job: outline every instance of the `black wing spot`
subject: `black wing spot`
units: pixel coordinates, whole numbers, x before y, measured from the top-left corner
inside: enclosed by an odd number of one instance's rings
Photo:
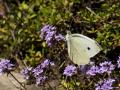
[[[87,47],[88,50],[90,50],[90,47]]]

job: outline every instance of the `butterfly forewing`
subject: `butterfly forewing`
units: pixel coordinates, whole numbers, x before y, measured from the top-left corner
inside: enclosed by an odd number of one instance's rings
[[[72,61],[76,64],[81,65],[88,64],[89,62],[89,58],[87,54],[87,52],[84,48],[84,47],[83,43],[82,45],[80,40],[79,37],[73,37],[75,38],[72,37],[70,41],[70,53],[69,54],[71,55],[69,55]]]

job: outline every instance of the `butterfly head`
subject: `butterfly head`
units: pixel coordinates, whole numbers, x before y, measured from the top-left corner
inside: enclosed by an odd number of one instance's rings
[[[71,32],[69,31],[67,31],[66,38],[66,39],[68,42],[71,36]]]
[[[71,32],[69,31],[67,31],[67,35],[71,35]]]

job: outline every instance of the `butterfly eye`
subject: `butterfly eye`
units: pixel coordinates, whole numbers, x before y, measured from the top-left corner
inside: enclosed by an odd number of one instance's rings
[[[90,47],[87,47],[88,50],[90,50]]]

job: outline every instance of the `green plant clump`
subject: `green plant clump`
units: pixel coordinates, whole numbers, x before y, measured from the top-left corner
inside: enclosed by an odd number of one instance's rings
[[[32,84],[36,83],[38,86],[43,87],[48,89],[46,90],[50,90],[50,88],[60,88],[60,90],[106,90],[111,90],[119,88],[120,78],[120,31],[120,4],[119,0],[60,0],[5,0],[1,0],[0,3],[0,58],[4,58],[9,60],[15,64],[15,70],[19,71],[23,70],[23,74],[27,70],[27,79]],[[69,58],[67,51],[66,42],[65,37],[67,30],[73,33],[79,33],[87,36],[95,40],[99,43],[102,48],[101,52],[91,59],[94,63],[94,65],[89,64],[84,66],[84,69],[87,68],[86,70],[81,70],[82,66],[78,66],[74,64]],[[48,83],[57,81],[55,87],[48,84]],[[70,74],[65,72],[70,69],[74,72]],[[101,70],[98,72],[94,70],[96,70]],[[43,31],[47,29],[49,31]],[[17,64],[20,67],[16,67]],[[106,86],[109,84],[111,86]],[[94,71],[94,73],[91,71],[90,70]],[[41,69],[41,74],[40,72]],[[39,76],[38,74],[39,71]]]

